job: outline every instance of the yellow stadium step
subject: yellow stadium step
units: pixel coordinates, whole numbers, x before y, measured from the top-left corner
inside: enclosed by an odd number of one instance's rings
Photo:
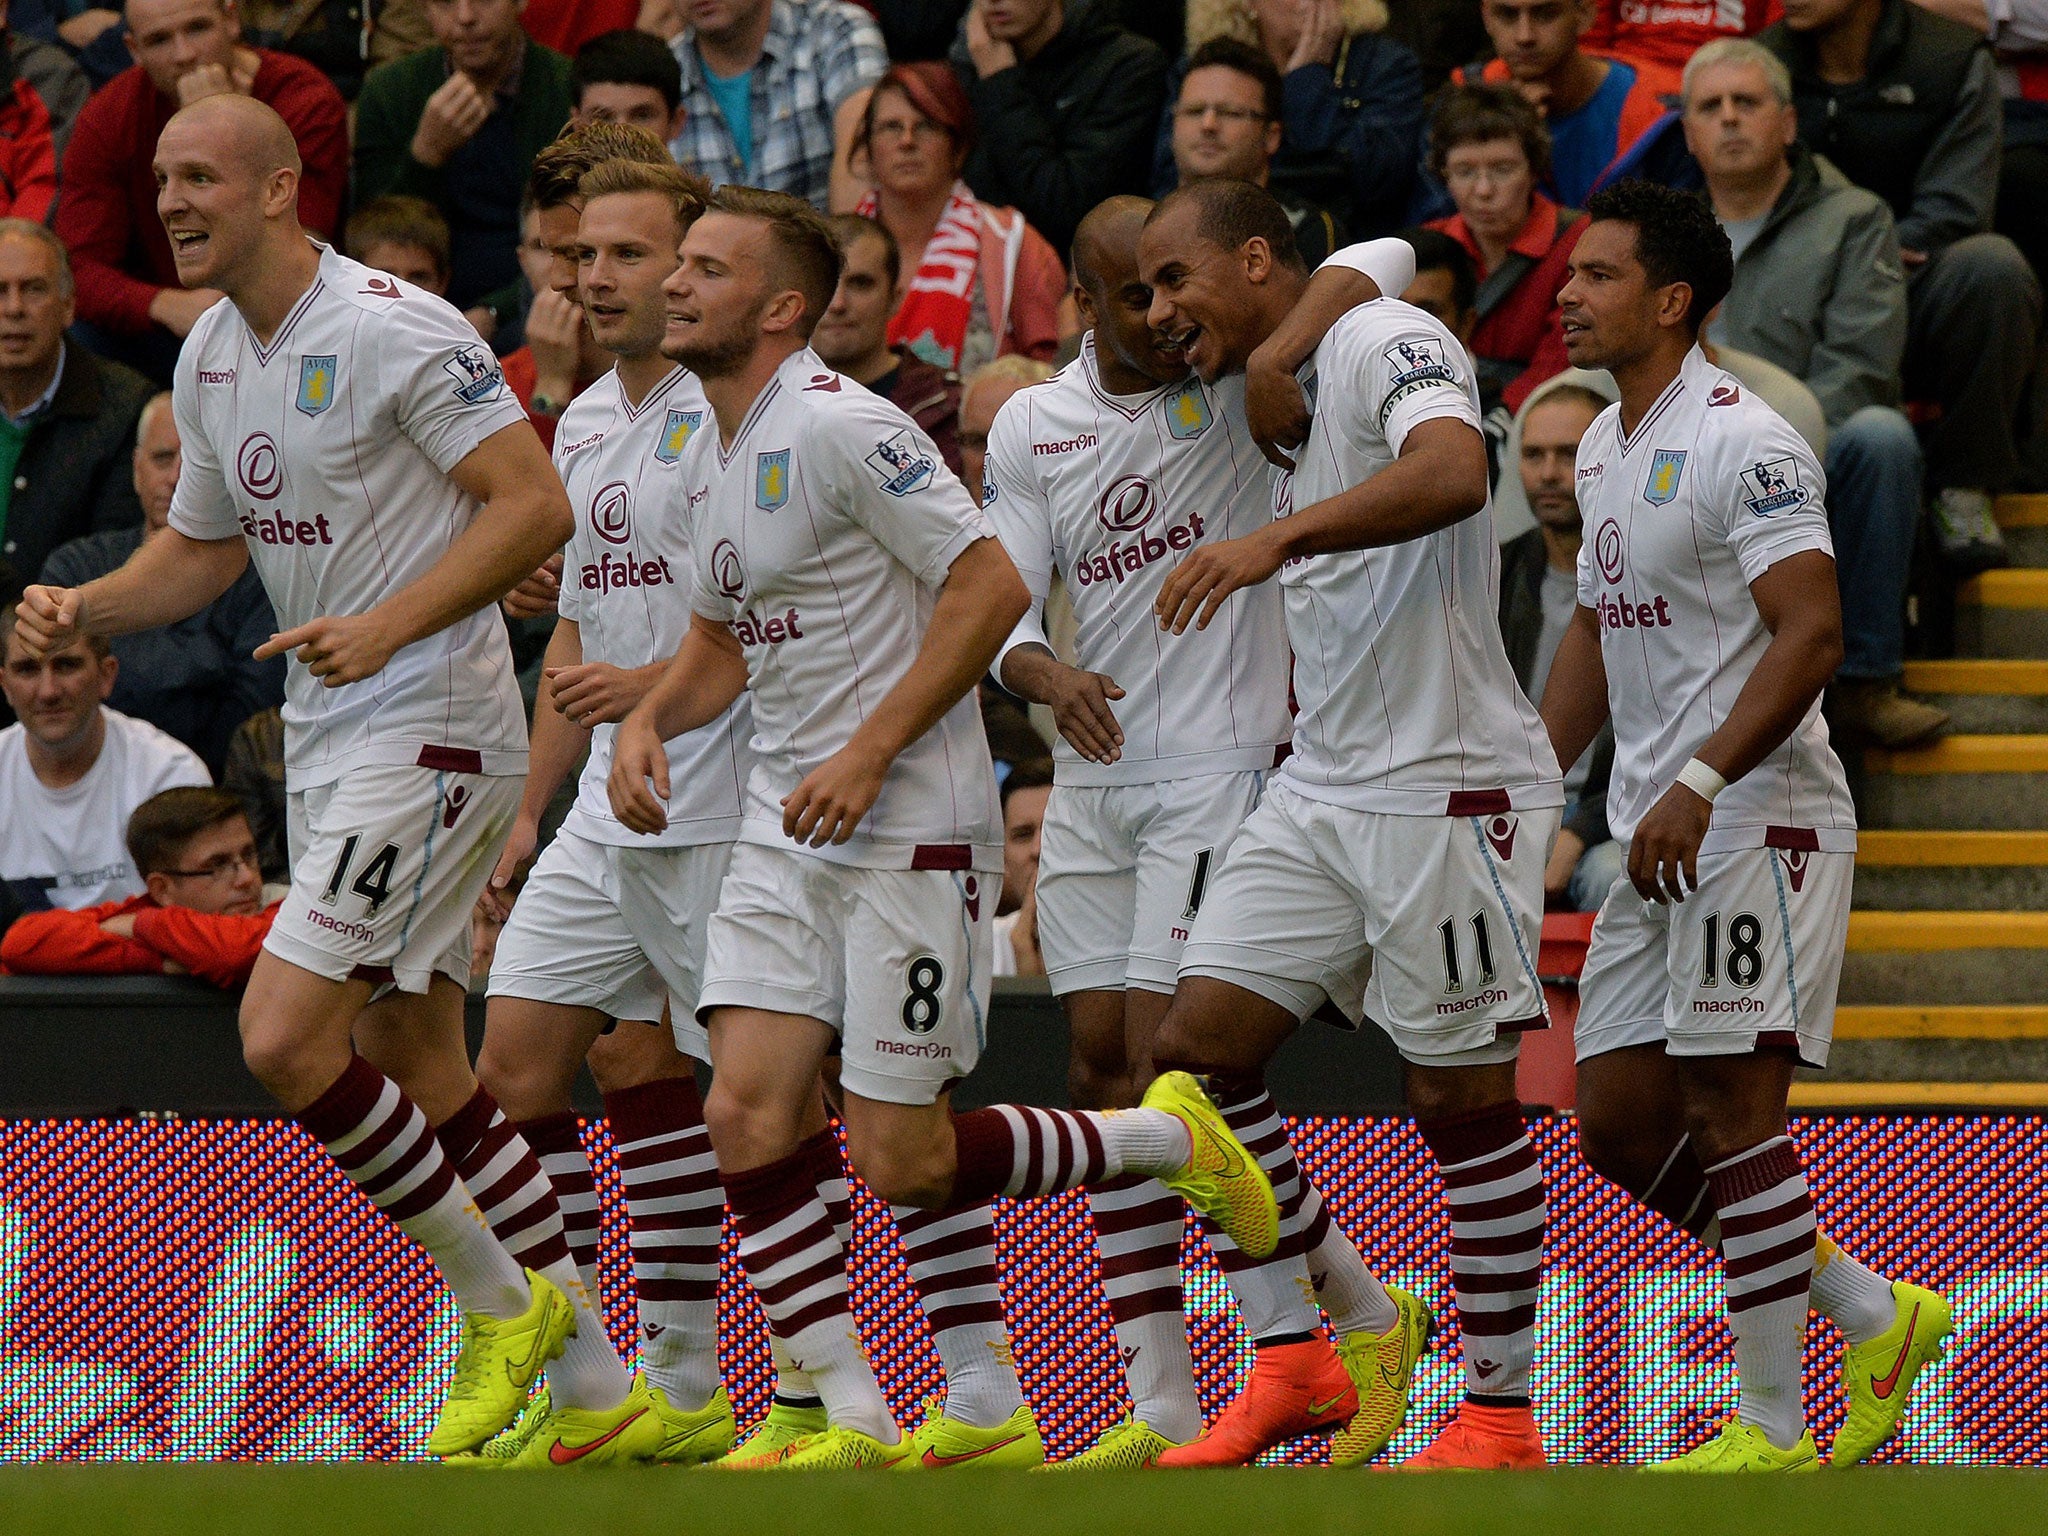
[[[1971,775],[2048,773],[2048,734],[1960,734],[1944,738],[1928,746],[1899,751],[1869,750],[1864,755],[1865,772],[1875,775]]]
[[[1961,583],[1957,590],[1958,603],[1994,608],[2017,609],[2048,609],[2048,568],[2020,567],[1987,571]]]
[[[2027,866],[2048,864],[2048,831],[1972,831],[1875,830],[1859,833],[1856,863],[1859,870],[1875,867]]]
[[[2048,539],[2048,530],[2027,529],[2024,544],[2015,539],[2015,566],[1987,572],[1961,583],[1956,592],[1956,644],[1962,654],[1995,658],[2048,659],[2048,554],[2034,549],[2035,542]]]
[[[1957,659],[1936,661],[1910,661],[1905,664],[1904,687],[1915,692],[1935,695],[2048,697],[2048,660],[1982,659]]]
[[[1989,1110],[2027,1110],[2048,1107],[2048,1082],[1838,1081],[1795,1081],[1790,1090],[1790,1105],[1795,1109],[1825,1110],[1942,1109]]]
[[[1910,1003],[1957,1005],[2029,1005],[2048,998],[2048,911],[1946,910],[1863,910],[1851,912],[1838,1001],[1851,1006]]]
[[[2048,830],[1982,831],[1868,830],[1859,833],[1853,904],[1859,909],[1894,911],[2048,911]]]
[[[2048,1039],[2048,1005],[1982,1006],[1867,1005],[1839,1007],[1835,1016],[1834,1036],[1835,1040],[2025,1040]]]
[[[1849,923],[1847,947],[1850,953],[1926,952],[1979,949],[2018,950],[2048,949],[2048,912],[1901,911],[1897,912],[1864,912],[1852,912]]]
[[[1898,751],[1868,750],[1862,756],[1864,776],[1858,796],[1862,825],[1880,829],[1938,828],[1960,830],[2035,829],[2048,820],[2048,733],[2002,734],[1953,734],[1927,747]]]
[[[2022,528],[2048,528],[2048,494],[2013,494],[1997,497],[1995,504],[1994,514],[2001,527],[2008,530]]]

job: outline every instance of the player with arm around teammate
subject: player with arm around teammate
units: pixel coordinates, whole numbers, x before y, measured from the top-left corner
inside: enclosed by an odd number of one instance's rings
[[[1149,1073],[1150,1039],[1170,1001],[1183,942],[1213,871],[1258,795],[1289,730],[1287,644],[1278,589],[1268,584],[1232,597],[1223,620],[1208,630],[1161,636],[1151,613],[1161,583],[1189,549],[1242,535],[1270,518],[1269,472],[1245,419],[1241,378],[1206,386],[1148,325],[1151,294],[1137,276],[1137,243],[1150,201],[1115,197],[1090,212],[1075,235],[1076,297],[1089,332],[1077,362],[1005,404],[991,432],[982,503],[1032,592],[1033,606],[998,656],[998,677],[1015,692],[1052,708],[1061,736],[1037,889],[1043,954],[1070,1023],[1072,1102],[1095,1109],[1133,1105]],[[1252,1388],[1230,1410],[1240,1419],[1277,1390],[1295,1399],[1296,1415],[1252,1438],[1337,1425],[1331,1456],[1339,1465],[1368,1459],[1394,1431],[1414,1356],[1398,1349],[1391,1393],[1373,1346],[1398,1327],[1397,1303],[1372,1277],[1305,1181],[1262,1080],[1211,1083],[1226,1120],[1262,1160],[1282,1203],[1282,1247],[1254,1263],[1219,1233],[1210,1234],[1257,1352]],[[1145,1466],[1202,1432],[1180,1290],[1181,1200],[1150,1179],[1126,1178],[1088,1191],[1133,1409],[1064,1467]],[[1403,241],[1339,252],[1317,275],[1282,329],[1298,332],[1297,362],[1347,309],[1405,286],[1414,258]],[[1055,572],[1066,586],[1078,617],[1077,666],[1060,662],[1046,640],[1039,611]],[[1319,1274],[1342,1341],[1341,1360],[1323,1338],[1308,1275]]]
[[[507,1175],[530,1187],[538,1242],[525,1272],[490,1231],[429,1129],[475,1093],[461,1030],[472,907],[516,806],[528,741],[502,624],[489,606],[567,537],[571,516],[558,479],[487,350],[450,305],[311,242],[296,220],[300,162],[288,128],[268,106],[227,94],[187,106],[165,127],[156,152],[157,199],[183,283],[228,295],[201,318],[182,351],[173,395],[185,460],[168,527],[118,571],[77,589],[30,587],[19,610],[19,636],[37,650],[79,633],[123,633],[176,621],[218,597],[253,558],[283,628],[257,655],[290,654],[285,720],[294,879],[243,997],[239,1020],[247,1065],[377,1206],[432,1255],[465,1314],[463,1346],[429,1449],[445,1456],[478,1446],[513,1417],[535,1375],[577,1330],[574,1280],[552,1195],[523,1141],[507,1142]]]
[[[1369,1014],[1392,1036],[1404,1059],[1406,1094],[1444,1179],[1452,1233],[1451,1272],[1463,1330],[1466,1395],[1456,1417],[1411,1466],[1532,1467],[1545,1459],[1528,1398],[1545,1210],[1541,1170],[1522,1121],[1513,1078],[1519,1032],[1547,1023],[1534,961],[1542,908],[1542,872],[1563,806],[1560,776],[1536,713],[1517,687],[1497,629],[1498,569],[1476,388],[1457,340],[1424,312],[1383,299],[1341,319],[1315,354],[1313,421],[1271,522],[1245,536],[1192,551],[1163,586],[1155,608],[1169,633],[1218,622],[1228,595],[1278,576],[1295,663],[1295,745],[1215,874],[1182,956],[1178,988],[1154,1046],[1156,1063],[1229,1076],[1257,1072],[1302,1019],[1330,1000],[1354,1020]],[[1244,369],[1304,281],[1284,212],[1259,188],[1198,181],[1161,201],[1140,240],[1140,274],[1155,294],[1150,318],[1206,380]]]
[[[1576,758],[1611,713],[1617,739],[1609,818],[1630,862],[1596,917],[1576,1028],[1581,1152],[1594,1169],[1720,1252],[1741,1390],[1738,1411],[1711,1440],[1663,1467],[1703,1471],[1808,1471],[1819,1460],[1801,1405],[1800,1361],[1809,1299],[1844,1332],[1847,1420],[1835,1437],[1835,1462],[1859,1462],[1895,1431],[1914,1380],[1951,1330],[1949,1304],[1930,1290],[1881,1278],[1817,1232],[1807,1180],[1785,1124],[1794,1067],[1826,1064],[1850,906],[1856,831],[1854,806],[1820,712],[1820,695],[1842,653],[1840,606],[1821,470],[1802,438],[1700,351],[1697,333],[1732,281],[1729,243],[1702,199],[1635,181],[1596,195],[1560,301],[1573,364],[1612,371],[1622,399],[1594,422],[1578,449],[1577,492],[1584,516],[1577,613],[1553,662],[1542,709],[1556,751]]]
[[[989,526],[923,434],[899,410],[827,370],[805,342],[836,287],[840,259],[828,225],[806,204],[780,195],[727,187],[689,233],[671,286],[668,354],[701,378],[717,425],[687,445],[682,486],[692,523],[695,614],[670,669],[620,729],[608,788],[619,820],[638,831],[659,830],[671,792],[662,740],[706,722],[751,688],[758,750],[739,839],[710,927],[700,1005],[716,1068],[706,1113],[751,1283],[825,1403],[830,1425],[775,1464],[783,1469],[890,1468],[912,1460],[852,1331],[842,1250],[799,1149],[828,1047],[837,1035],[852,1162],[884,1200],[981,1224],[993,1196],[1046,1194],[1134,1171],[1168,1179],[1256,1255],[1275,1246],[1278,1220],[1269,1182],[1188,1078],[1162,1081],[1146,1107],[1111,1116],[1004,1106],[955,1115],[946,1090],[977,1061],[984,1037],[1001,855],[994,779],[972,689],[1028,603],[1023,586]]]

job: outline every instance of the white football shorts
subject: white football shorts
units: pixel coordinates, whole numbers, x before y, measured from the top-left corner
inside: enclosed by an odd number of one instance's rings
[[[1582,977],[1574,1047],[1579,1061],[1628,1046],[1656,1043],[1672,1056],[1744,1055],[1764,1044],[1792,1045],[1807,1066],[1826,1066],[1851,904],[1855,854],[1765,847],[1704,855],[1698,861],[1699,887],[1676,905],[1645,901],[1625,877],[1617,881],[1598,912]]]
[[[414,993],[425,992],[436,971],[469,986],[472,909],[496,863],[519,803],[524,778],[404,765],[365,765],[335,781],[288,794],[288,835],[293,874],[291,887],[264,942],[265,950],[305,970],[336,981],[360,978]]]
[[[753,1008],[816,1018],[840,1032],[843,1088],[868,1099],[907,1104],[933,1104],[952,1081],[972,1071],[985,1045],[993,959],[993,923],[1001,876],[983,872],[860,868],[819,859],[797,850],[741,841],[736,847],[710,927],[698,1018],[721,1006]]]
[[[1256,993],[1306,1019],[1328,997],[1348,1018],[1376,1020],[1408,1060],[1427,1066],[1487,1064],[1514,1060],[1521,1031],[1546,1027],[1548,1016],[1534,962],[1540,940],[1544,865],[1562,816],[1557,808],[1468,817],[1431,817],[1360,811],[1311,799],[1276,780],[1247,820],[1216,875],[1183,953],[1180,974],[1215,977]]]
[[[1053,993],[1133,988],[1172,994],[1183,949],[1217,866],[1263,790],[1265,773],[1247,770],[1146,784],[1054,787],[1043,824],[1037,891],[1039,939]]]
[[[706,933],[733,846],[729,841],[671,847],[642,847],[602,844],[565,829],[540,853],[498,941],[488,987],[489,994],[595,1009],[615,1019],[658,1022],[667,1003],[678,1050],[701,1060],[709,1060],[707,1037],[695,1014],[702,983]]]

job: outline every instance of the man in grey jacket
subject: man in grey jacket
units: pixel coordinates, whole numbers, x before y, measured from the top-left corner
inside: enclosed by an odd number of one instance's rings
[[[1947,724],[1944,712],[1902,694],[1905,591],[1921,501],[1923,462],[1914,430],[1898,407],[1908,330],[1907,289],[1893,217],[1881,197],[1859,187],[1799,141],[1790,74],[1774,54],[1749,39],[1708,42],[1688,61],[1684,75],[1684,132],[1736,256],[1734,284],[1709,331],[1715,342],[1760,354],[1805,381],[1828,418],[1827,478],[1844,617],[1845,653],[1829,711],[1836,722],[1863,740],[1895,748],[1931,739]]]
[[[1890,206],[1907,275],[1909,319],[1905,372],[1909,397],[1934,401],[1942,413],[1927,437],[1927,468],[1936,528],[1950,562],[1962,573],[2007,561],[1990,503],[2019,471],[2015,418],[2031,367],[2042,307],[2041,286],[2012,240],[1991,232],[2000,166],[2001,108],[1994,64],[1983,35],[1907,0],[1784,0],[1785,19],[1758,37],[1789,67],[1800,139]]]

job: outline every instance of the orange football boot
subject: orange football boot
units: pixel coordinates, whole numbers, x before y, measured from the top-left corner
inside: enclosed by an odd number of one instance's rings
[[[1257,1349],[1254,1365],[1242,1391],[1201,1435],[1188,1444],[1162,1450],[1155,1465],[1164,1468],[1244,1466],[1263,1452],[1287,1440],[1347,1423],[1358,1410],[1358,1392],[1329,1341],[1319,1333],[1314,1339]]]
[[[1503,1470],[1541,1468],[1548,1464],[1537,1425],[1528,1406],[1486,1405],[1463,1400],[1454,1418],[1425,1449],[1400,1465],[1409,1470]]]

